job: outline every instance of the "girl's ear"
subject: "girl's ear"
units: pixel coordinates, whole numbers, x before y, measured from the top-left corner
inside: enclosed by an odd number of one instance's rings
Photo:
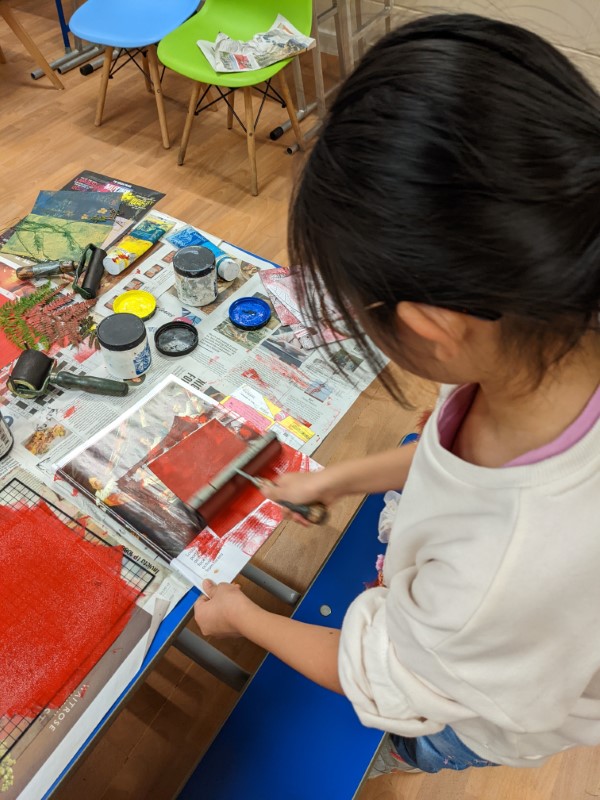
[[[430,343],[433,347],[435,357],[442,362],[447,362],[454,359],[461,351],[468,334],[468,327],[469,321],[466,315],[446,309],[430,305],[405,301],[399,303],[396,307],[397,320],[401,331],[403,327],[408,329],[414,334]]]

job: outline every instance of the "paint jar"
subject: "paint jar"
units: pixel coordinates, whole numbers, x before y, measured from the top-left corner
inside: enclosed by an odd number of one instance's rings
[[[0,411],[0,459],[1,459],[8,455],[12,448],[14,443],[14,439],[11,431],[7,423],[2,416]]]
[[[131,380],[145,373],[151,364],[151,353],[144,323],[140,318],[130,313],[117,313],[106,317],[99,325],[97,329],[97,337],[107,370],[111,375],[122,380]]]
[[[215,255],[211,250],[203,246],[188,246],[177,251],[173,259],[173,264],[175,275],[175,286],[178,298],[184,305],[199,307],[210,304],[216,300],[218,293]]]

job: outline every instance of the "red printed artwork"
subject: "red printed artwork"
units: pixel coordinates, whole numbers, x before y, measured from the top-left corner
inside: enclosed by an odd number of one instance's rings
[[[238,548],[249,556],[254,555],[284,517],[281,507],[265,498],[252,484],[248,483],[236,498],[235,502],[218,514],[210,523],[210,527],[199,533],[186,549],[193,550],[206,559],[215,561],[225,542]],[[260,471],[260,477],[273,481],[279,476],[288,472],[307,471],[309,466],[309,457],[282,443],[282,451],[272,465]]]
[[[153,473],[178,497],[186,503],[201,488],[206,485],[223,469],[245,450],[247,443],[216,420],[211,420],[152,462],[150,467]]]
[[[216,420],[212,420],[179,442],[162,455],[150,463],[150,468],[159,479],[181,499],[186,502],[245,450],[246,442]],[[240,489],[234,501],[210,520],[210,529],[200,533],[189,546],[206,556],[215,555],[222,548],[222,542],[215,541],[214,533],[239,547],[249,554],[255,552],[271,531],[282,519],[281,508],[265,499],[261,492],[250,483],[240,481]],[[276,480],[277,476],[290,471],[297,471],[308,468],[308,459],[297,451],[282,443],[280,454],[271,465],[261,470],[260,477],[269,480]]]
[[[45,708],[56,708],[61,705],[121,633],[132,613],[138,593],[121,578],[122,548],[91,543],[83,539],[81,530],[72,530],[60,521],[45,503],[17,510],[0,506],[0,584],[2,588],[3,603],[0,621],[0,716],[13,717],[17,715],[32,718]]]

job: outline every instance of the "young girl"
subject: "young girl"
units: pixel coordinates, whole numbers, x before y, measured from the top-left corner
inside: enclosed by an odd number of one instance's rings
[[[600,329],[600,97],[567,59],[541,38],[520,28],[470,15],[439,15],[415,21],[390,34],[369,51],[341,89],[307,165],[292,206],[290,244],[298,285],[314,318],[330,319],[331,311],[319,300],[328,295],[366,356],[377,363],[378,355],[363,332],[400,368],[443,384],[440,400],[417,445],[334,466],[316,474],[284,476],[269,497],[330,503],[345,494],[403,488],[385,560],[383,586],[365,591],[348,609],[341,631],[307,625],[261,610],[235,586],[207,584],[195,614],[203,634],[247,637],[321,685],[346,694],[364,724],[391,732],[393,763],[432,771],[498,764],[529,767],[574,744],[600,744]],[[401,400],[401,388],[387,379],[389,390]]]

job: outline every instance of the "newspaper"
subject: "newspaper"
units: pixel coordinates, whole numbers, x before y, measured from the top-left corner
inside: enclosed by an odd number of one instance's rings
[[[11,419],[15,445],[10,455],[0,461],[0,477],[19,463],[47,480],[53,479],[53,466],[131,407],[171,374],[248,420],[263,431],[274,430],[282,441],[307,455],[311,455],[376,375],[350,340],[329,346],[329,356],[322,347],[304,348],[292,325],[282,324],[260,275],[272,273],[275,265],[239,249],[198,228],[201,233],[240,263],[240,277],[230,283],[219,280],[219,295],[213,305],[188,309],[176,296],[172,263],[176,248],[170,242],[161,242],[98,300],[94,312],[99,319],[112,313],[113,298],[129,289],[145,289],[157,298],[157,313],[146,323],[153,361],[142,385],[131,386],[128,396],[117,398],[52,388],[42,397],[30,401],[12,396],[6,384],[11,366],[0,371],[0,410]],[[154,345],[154,334],[163,323],[183,318],[197,327],[199,346],[188,356],[177,358],[161,355]],[[272,304],[273,314],[268,325],[256,331],[243,331],[230,324],[227,308],[239,297],[258,295]],[[104,377],[108,375],[100,352],[84,344],[76,350],[68,346],[52,351],[58,369]],[[174,231],[187,227],[185,223],[162,214],[175,223]],[[290,287],[286,281],[286,301],[290,296]]]
[[[301,33],[280,13],[268,31],[256,34],[250,41],[235,40],[223,33],[218,33],[215,43],[200,39],[197,44],[215,71],[227,73],[258,70],[282,60],[290,58],[314,46],[315,40]]]

